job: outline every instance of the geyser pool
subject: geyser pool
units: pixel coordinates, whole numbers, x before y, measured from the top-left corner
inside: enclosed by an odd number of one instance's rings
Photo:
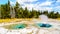
[[[26,24],[18,24],[14,26],[13,29],[22,29],[26,27]]]
[[[53,25],[48,24],[40,23],[35,24],[39,27],[49,28]]]
[[[52,26],[52,25],[48,23],[48,17],[47,16],[42,14],[42,15],[39,16],[40,20],[40,22],[36,23],[37,26],[42,27],[48,28]]]
[[[27,24],[22,23],[20,24],[16,24],[5,26],[4,27],[8,29],[22,29],[28,26],[27,25]]]

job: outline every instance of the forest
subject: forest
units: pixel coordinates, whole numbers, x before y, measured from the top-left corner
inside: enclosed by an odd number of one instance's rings
[[[54,11],[47,12],[49,11],[47,10],[43,11],[43,12],[40,10],[34,10],[32,7],[32,10],[30,10],[26,7],[23,9],[21,5],[17,2],[15,2],[17,3],[13,6],[10,5],[10,1],[7,2],[9,3],[4,4],[0,4],[0,19],[13,18],[38,18],[40,16],[38,15],[44,14],[48,16],[50,18],[57,19],[55,18],[60,18],[60,16],[59,12],[54,13],[56,12]]]

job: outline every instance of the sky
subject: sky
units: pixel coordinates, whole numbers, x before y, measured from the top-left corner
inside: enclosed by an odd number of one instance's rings
[[[43,10],[41,11],[46,10],[51,11],[55,10],[53,11],[58,12],[56,11],[60,12],[60,0],[10,0],[10,4],[12,5],[16,5],[15,4],[17,1],[24,9],[26,7],[30,10],[32,10],[32,8],[36,10]],[[4,4],[8,2],[8,0],[0,0],[0,4]]]

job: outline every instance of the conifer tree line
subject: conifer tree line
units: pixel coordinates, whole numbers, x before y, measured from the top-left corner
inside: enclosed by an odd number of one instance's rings
[[[48,12],[48,10],[41,12],[43,11],[37,10],[33,10],[35,9],[30,10],[26,9],[28,8],[26,7],[23,9],[17,1],[16,4],[13,6],[10,5],[10,1],[7,1],[9,2],[5,4],[1,4],[0,7],[0,19],[13,18],[38,18],[40,16],[38,15],[44,14],[48,16],[50,18],[60,18],[60,16],[59,12],[54,13],[54,11]]]

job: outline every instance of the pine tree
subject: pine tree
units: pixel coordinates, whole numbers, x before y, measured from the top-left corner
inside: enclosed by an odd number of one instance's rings
[[[15,9],[15,13],[17,19],[18,18],[19,12],[20,5],[17,1],[14,8]]]
[[[1,18],[1,4],[0,6],[0,20]]]

